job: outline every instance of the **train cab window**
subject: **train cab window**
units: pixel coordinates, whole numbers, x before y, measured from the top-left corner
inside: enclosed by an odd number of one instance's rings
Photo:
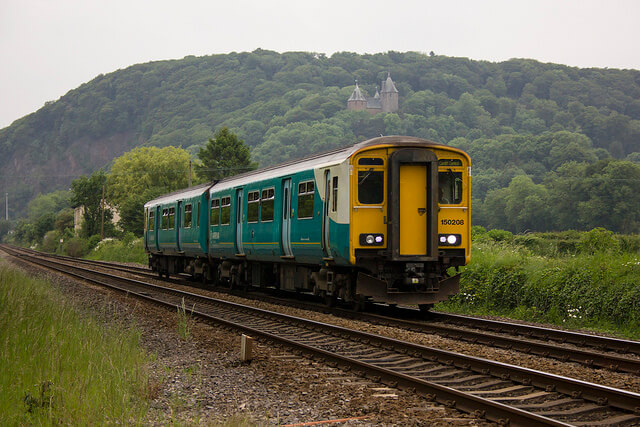
[[[168,217],[168,229],[174,229],[175,227],[175,208],[171,207],[173,208],[169,208]]]
[[[260,195],[259,191],[250,191],[247,196],[247,223],[254,223],[258,222],[259,213]]]
[[[228,195],[227,197],[222,197],[221,202],[221,210],[220,215],[221,221],[221,225],[229,225],[230,223],[230,203],[231,199]]]
[[[367,169],[362,169],[358,171],[358,201],[362,204],[382,204],[384,200],[384,170],[376,170],[372,167]]]
[[[458,204],[462,202],[463,192],[463,188],[462,173],[450,171],[442,171],[438,173],[439,187],[439,204]]]
[[[211,226],[215,226],[219,225],[220,217],[220,199],[213,199],[211,202],[210,220],[210,224]]]
[[[266,222],[273,221],[274,217],[274,188],[262,190],[261,205],[261,221]]]
[[[332,210],[333,212],[337,212],[338,204],[338,177],[333,177],[332,180],[332,200],[331,202],[332,206]]]
[[[315,186],[313,181],[309,181],[305,182],[299,183],[298,190],[298,219],[313,218],[314,198]]]
[[[148,229],[149,231],[153,231],[155,228],[155,215],[154,211],[150,211],[149,213],[148,220]]]
[[[192,224],[192,204],[186,204],[184,210],[184,228],[190,228]]]
[[[459,159],[440,159],[439,158],[438,163],[440,167],[447,166],[462,166],[462,161]]]
[[[358,161],[358,165],[369,166],[383,166],[385,161],[381,158],[360,158]]]
[[[162,228],[163,230],[167,230],[168,228],[168,209],[163,209],[162,214]]]

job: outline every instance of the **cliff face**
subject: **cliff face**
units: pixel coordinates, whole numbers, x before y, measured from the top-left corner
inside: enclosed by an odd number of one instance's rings
[[[21,214],[31,198],[40,193],[44,194],[52,191],[69,188],[72,180],[83,175],[89,175],[94,171],[101,168],[106,168],[113,159],[143,142],[132,132],[122,132],[117,134],[95,139],[86,137],[76,139],[65,147],[52,147],[45,144],[41,147],[17,147],[11,154],[0,161],[2,176],[0,180],[0,191],[10,193],[10,217],[15,218]]]

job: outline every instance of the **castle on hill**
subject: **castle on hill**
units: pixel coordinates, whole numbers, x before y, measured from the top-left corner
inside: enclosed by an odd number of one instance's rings
[[[376,92],[373,98],[368,98],[364,97],[358,85],[357,80],[355,88],[351,96],[347,102],[347,109],[357,111],[366,111],[372,114],[376,114],[382,112],[386,113],[398,111],[398,91],[388,72],[387,79],[382,81],[380,93],[376,88]]]

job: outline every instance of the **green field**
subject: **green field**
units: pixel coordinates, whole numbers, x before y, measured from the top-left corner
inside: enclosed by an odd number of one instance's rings
[[[147,411],[147,404],[144,398],[147,381],[145,370],[147,357],[139,344],[140,332],[133,327],[120,325],[107,325],[87,315],[79,313],[71,301],[66,299],[48,282],[31,278],[0,261],[0,351],[2,358],[0,365],[0,425],[53,425],[142,424]]]
[[[514,236],[507,232],[493,230],[487,233],[480,228],[475,228],[471,263],[462,270],[461,292],[447,302],[436,305],[437,310],[471,314],[496,315],[537,322],[546,322],[571,328],[582,328],[611,333],[630,339],[640,339],[640,236],[617,235],[602,229],[595,229],[589,232],[544,233]]]

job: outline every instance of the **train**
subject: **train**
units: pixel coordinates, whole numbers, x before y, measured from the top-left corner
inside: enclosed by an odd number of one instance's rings
[[[361,307],[368,302],[416,306],[425,311],[459,291],[459,268],[470,261],[470,157],[462,150],[420,138],[404,136],[381,136],[338,149],[177,191],[148,201],[144,206],[144,243],[151,269],[162,277],[184,273],[204,282],[246,289],[266,286],[292,292],[314,294],[332,305],[339,301]]]

